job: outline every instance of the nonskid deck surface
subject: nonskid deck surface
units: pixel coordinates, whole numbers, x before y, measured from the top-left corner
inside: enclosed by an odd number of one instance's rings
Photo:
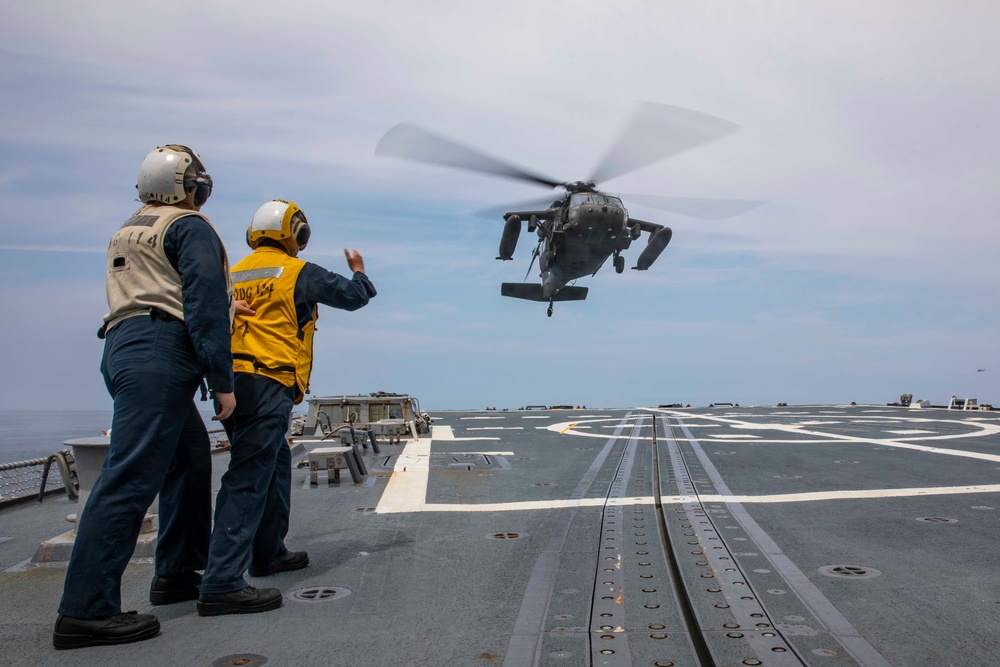
[[[677,665],[993,665],[1000,653],[1000,559],[996,547],[1000,523],[1000,417],[997,413],[863,406],[799,406],[784,408],[646,409],[435,413],[433,437],[365,452],[369,476],[358,486],[345,474],[340,486],[310,486],[308,470],[294,470],[290,548],[309,550],[310,567],[252,582],[283,589],[285,606],[264,614],[201,618],[192,602],[153,608],[146,600],[152,565],[130,564],[123,586],[123,607],[158,614],[163,628],[160,637],[135,644],[56,653],[51,647],[51,630],[65,569],[24,566],[41,541],[67,529],[62,517],[77,508],[63,499],[0,511],[0,642],[0,663],[22,665]],[[228,460],[216,460],[216,485]]]

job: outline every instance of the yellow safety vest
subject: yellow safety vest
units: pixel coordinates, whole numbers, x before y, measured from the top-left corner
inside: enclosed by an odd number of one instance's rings
[[[247,300],[256,314],[251,316],[237,315],[233,331],[232,348],[234,372],[256,373],[273,379],[288,387],[297,386],[295,404],[300,403],[309,384],[313,351],[313,338],[317,313],[314,306],[311,318],[303,328],[299,328],[294,300],[295,287],[299,275],[306,262],[290,256],[281,249],[263,245],[234,266],[232,272],[236,300]]]

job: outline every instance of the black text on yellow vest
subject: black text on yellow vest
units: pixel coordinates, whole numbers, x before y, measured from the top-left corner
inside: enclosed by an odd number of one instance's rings
[[[308,385],[311,371],[316,314],[315,309],[310,320],[300,329],[298,324],[294,300],[296,282],[305,262],[290,256],[280,249],[263,245],[233,267],[232,274],[236,300],[246,300],[255,312],[252,316],[237,316],[233,332],[232,345],[234,372],[256,373],[273,379],[287,386],[296,386],[296,404],[300,402]]]

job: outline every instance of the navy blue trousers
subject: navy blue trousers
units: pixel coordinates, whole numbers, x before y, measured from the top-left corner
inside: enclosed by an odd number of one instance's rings
[[[176,574],[205,568],[211,527],[211,455],[208,433],[192,399],[203,375],[184,322],[158,320],[145,315],[129,318],[115,326],[107,335],[101,369],[114,404],[109,453],[81,518],[66,576],[59,614],[79,618],[102,618],[121,613],[121,578],[136,545],[143,518],[154,497],[159,493],[159,531],[155,557],[155,574]]]
[[[248,567],[268,569],[277,565],[286,551],[284,539],[288,532],[290,511],[291,456],[286,437],[290,415],[295,396],[295,387],[286,387],[273,379],[250,373],[236,373],[234,386],[237,404],[232,416],[223,422],[231,443],[231,460],[216,498],[215,522],[211,538],[208,563],[200,588],[201,593],[224,593],[241,589],[249,585],[243,576]]]

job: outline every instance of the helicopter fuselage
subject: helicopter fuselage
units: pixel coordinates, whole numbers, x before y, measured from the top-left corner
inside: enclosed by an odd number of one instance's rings
[[[617,198],[594,194],[585,196],[576,194],[570,197],[569,203],[561,208],[559,216],[553,221],[552,234],[546,245],[546,253],[542,257],[548,260],[541,265],[542,273],[548,272],[563,283],[596,273],[611,255],[628,248],[632,240],[627,227],[628,213]]]
[[[640,229],[632,229],[628,213],[619,198],[592,191],[576,192],[565,199],[557,201],[546,211],[509,212],[504,216],[508,224],[501,245],[501,259],[511,258],[522,218],[529,219],[529,231],[536,231],[544,249],[539,252],[539,267],[544,299],[549,300],[568,283],[582,277],[595,274],[613,254],[617,258],[620,252],[628,248]]]

